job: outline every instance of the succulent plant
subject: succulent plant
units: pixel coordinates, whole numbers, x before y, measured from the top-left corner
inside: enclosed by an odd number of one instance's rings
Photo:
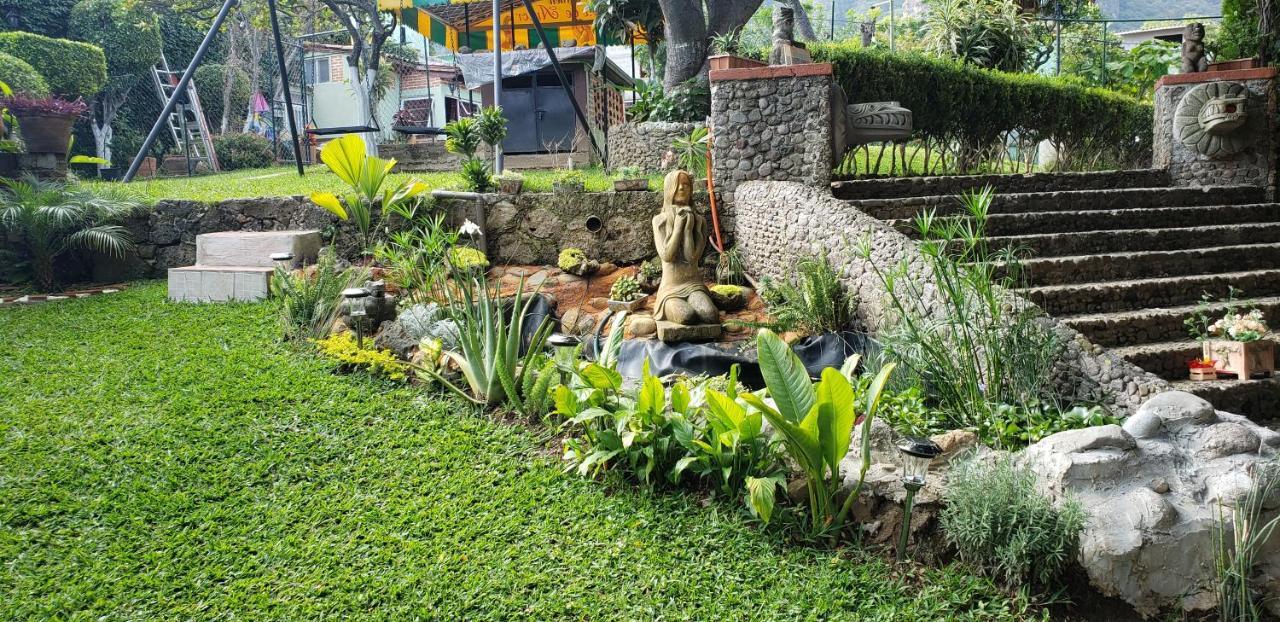
[[[587,258],[584,252],[577,248],[569,247],[563,249],[559,255],[557,264],[558,268],[566,272],[572,272],[582,264],[586,262]]]
[[[615,281],[610,290],[610,300],[628,302],[637,299],[643,295],[636,279],[630,276],[622,276]]]
[[[483,269],[489,267],[489,261],[483,252],[470,247],[458,246],[450,250],[450,261],[454,267],[459,270]]]

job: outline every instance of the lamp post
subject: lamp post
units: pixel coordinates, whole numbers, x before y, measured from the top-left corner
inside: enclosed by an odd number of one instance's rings
[[[347,309],[349,318],[354,326],[357,336],[357,347],[362,349],[363,333],[363,322],[367,312],[366,304],[369,293],[365,288],[349,288],[342,291]]]
[[[909,537],[912,510],[915,494],[924,487],[931,461],[941,453],[941,448],[929,439],[914,437],[906,437],[897,446],[902,457],[902,480],[906,493],[904,504],[904,517],[896,557],[898,561],[904,560]]]

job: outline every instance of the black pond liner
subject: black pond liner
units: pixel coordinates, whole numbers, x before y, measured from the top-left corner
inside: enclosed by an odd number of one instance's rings
[[[763,388],[764,384],[760,370],[754,340],[731,343],[666,343],[654,340],[624,340],[620,347],[617,369],[625,378],[640,378],[644,363],[648,358],[651,374],[657,376],[674,374],[714,376],[728,374],[732,365],[739,365],[739,382],[753,389]],[[878,351],[878,344],[866,333],[850,332],[829,333],[803,338],[791,347],[803,363],[811,377],[817,378],[826,367],[840,367],[849,356],[859,354],[865,357]],[[589,339],[587,351],[595,351]]]

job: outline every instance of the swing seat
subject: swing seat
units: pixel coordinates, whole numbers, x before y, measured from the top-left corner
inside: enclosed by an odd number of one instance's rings
[[[381,131],[380,128],[373,126],[340,126],[342,127],[320,128],[312,128],[305,130],[308,135],[317,136],[328,136],[350,134],[376,133]]]
[[[391,128],[396,132],[407,135],[424,135],[441,136],[446,134],[444,130],[440,128],[428,126],[402,125],[395,125]]]

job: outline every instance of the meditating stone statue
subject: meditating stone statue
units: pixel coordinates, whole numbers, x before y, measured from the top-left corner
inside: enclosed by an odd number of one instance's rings
[[[662,211],[652,219],[655,246],[662,264],[662,279],[657,294],[654,317],[658,321],[659,337],[665,341],[713,338],[719,334],[718,311],[703,280],[700,265],[707,243],[707,224],[705,218],[693,210],[692,202],[693,180],[688,172],[676,170],[667,174],[664,181],[664,201]]]
[[[1183,39],[1181,47],[1181,73],[1188,73],[1205,72],[1209,68],[1205,52],[1205,46],[1203,40],[1205,36],[1205,29],[1203,24],[1198,22],[1189,24],[1184,28]]]

